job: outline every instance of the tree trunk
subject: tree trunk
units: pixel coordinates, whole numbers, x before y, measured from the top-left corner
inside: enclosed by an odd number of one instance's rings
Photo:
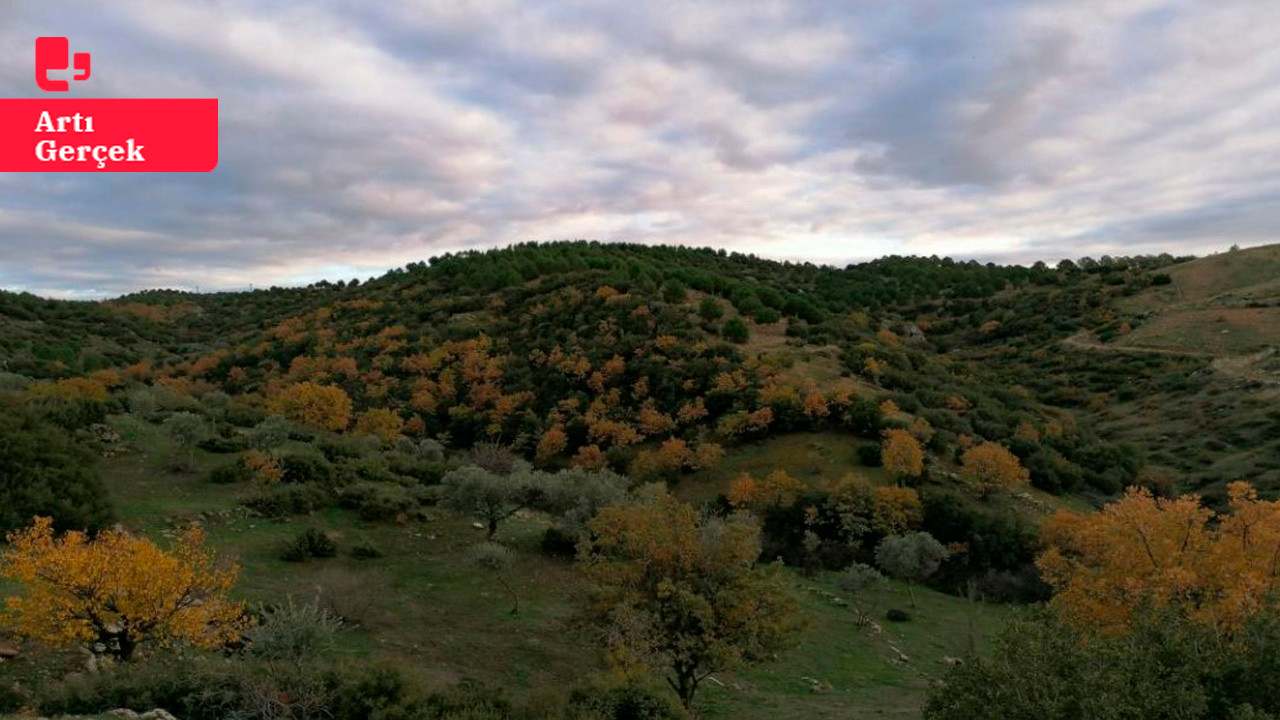
[[[494,537],[498,528],[498,524],[499,522],[497,517],[491,515],[488,519],[488,526],[487,539],[490,540]]]
[[[513,584],[504,578],[501,581],[504,587],[511,596],[513,601],[513,606],[510,612],[511,615],[519,615],[519,598]]]
[[[668,678],[668,682],[676,692],[684,709],[692,713],[693,700],[698,686],[698,680],[693,669],[675,668],[676,678],[675,682]]]

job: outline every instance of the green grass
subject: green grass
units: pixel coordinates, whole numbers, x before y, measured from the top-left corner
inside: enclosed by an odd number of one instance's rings
[[[893,582],[886,589],[867,592],[864,606],[877,625],[870,628],[858,627],[853,610],[835,605],[829,598],[840,595],[831,573],[812,579],[795,576],[811,621],[797,648],[782,655],[777,661],[716,677],[719,682],[707,682],[704,700],[705,717],[753,717],[778,719],[873,717],[918,718],[926,690],[947,668],[942,659],[964,657],[972,644],[980,653],[988,647],[990,636],[1001,626],[1010,611],[1002,607],[971,603],[924,588],[915,588],[917,607],[912,608],[905,585]],[[897,624],[883,618],[889,607],[908,611],[913,620]]]
[[[875,444],[872,440],[835,432],[807,432],[776,436],[728,448],[725,457],[713,468],[682,478],[675,489],[677,495],[687,502],[701,502],[709,500],[726,491],[731,481],[744,473],[760,478],[781,467],[799,479],[815,484],[827,480],[838,480],[851,473],[867,479],[877,485],[891,482],[883,469],[861,466],[856,452],[860,446]]]

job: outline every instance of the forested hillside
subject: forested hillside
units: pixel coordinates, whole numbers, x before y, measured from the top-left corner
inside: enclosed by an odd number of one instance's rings
[[[1114,558],[1093,559],[1092,509],[1121,498],[1143,522],[1162,523],[1177,495],[1198,491],[1209,509],[1262,516],[1272,505],[1230,482],[1247,478],[1265,498],[1280,487],[1280,417],[1271,409],[1278,377],[1269,346],[1172,345],[1166,330],[1191,313],[1266,306],[1273,283],[1231,256],[1090,258],[1024,267],[901,256],[841,268],[780,262],[706,249],[563,241],[436,257],[373,278],[235,293],[148,291],[103,302],[67,302],[0,294],[0,530],[11,534],[0,567],[0,592],[13,597],[1,623],[0,708],[55,714],[162,707],[183,717],[679,717],[689,709],[720,717],[843,717],[854,711],[918,717],[928,692],[935,717],[962,717],[993,667],[959,670],[962,656],[989,657],[992,634],[1016,605],[1049,601],[1063,616],[1115,617],[1074,583],[1086,574],[1100,583]],[[1237,561],[1227,526],[1205,525],[1204,534],[1225,533],[1216,563],[1187,559],[1188,577]],[[1026,636],[1067,643],[1074,629],[1025,618]],[[102,671],[60,682],[82,646]],[[1255,593],[1212,575],[1212,593]],[[1000,651],[1033,656],[1037,650],[1005,636]],[[943,673],[968,697],[936,695]],[[352,658],[366,670],[343,673]]]

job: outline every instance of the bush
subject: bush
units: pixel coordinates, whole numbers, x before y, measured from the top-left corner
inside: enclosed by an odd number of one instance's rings
[[[614,687],[590,687],[574,689],[570,694],[568,704],[573,716],[605,720],[680,720],[688,716],[665,695],[635,684],[627,684]]]
[[[17,686],[8,681],[0,682],[0,715],[12,713],[16,713],[26,705],[26,698]]]
[[[238,452],[244,450],[247,446],[244,440],[238,436],[229,438],[218,436],[214,436],[202,440],[196,444],[196,447],[206,452],[218,454],[229,454]]]
[[[375,559],[383,557],[383,552],[367,538],[362,538],[353,545],[350,550],[351,556],[358,559]]]
[[[870,467],[880,467],[882,464],[882,448],[878,445],[861,445],[856,452],[860,463],[865,466]]]
[[[242,460],[238,459],[234,461],[215,468],[210,472],[209,481],[216,484],[234,484],[251,481],[254,477],[254,473],[246,466]]]
[[[310,483],[327,484],[331,481],[333,474],[332,465],[322,456],[317,456],[298,454],[292,454],[281,457],[281,467],[283,474],[283,481],[287,483]]]
[[[725,322],[721,328],[720,332],[723,337],[731,342],[741,344],[746,343],[749,338],[749,331],[746,325],[741,318],[736,317]]]
[[[576,556],[578,539],[577,533],[565,529],[558,526],[552,526],[545,530],[540,546],[543,553],[553,557],[571,558]]]
[[[39,713],[44,716],[91,715],[117,709],[130,709],[143,712],[159,708],[185,720],[226,720],[241,706],[240,681],[234,666],[198,658],[185,658],[178,656],[161,656],[141,663],[128,663],[94,673],[72,674],[55,683],[47,683],[38,688],[34,702]]]
[[[52,516],[56,530],[99,528],[110,522],[113,515],[106,490],[94,471],[95,458],[87,449],[71,440],[68,435],[17,402],[0,399],[0,534],[28,525],[34,515]]]
[[[290,541],[281,552],[280,558],[288,562],[304,562],[314,558],[331,558],[336,556],[338,551],[336,544],[325,532],[314,528],[308,528]]]
[[[241,504],[250,510],[266,518],[277,519],[291,516],[308,514],[329,504],[329,496],[324,490],[313,485],[275,485],[260,490],[254,494],[242,499]]]
[[[896,608],[890,608],[886,614],[886,620],[893,622],[907,622],[911,620],[911,617],[909,613],[903,610]]]
[[[360,482],[343,489],[339,492],[339,502],[342,507],[357,511],[361,519],[372,521],[381,520],[392,520],[417,513],[426,502],[426,493],[421,492],[422,488],[410,488],[390,483],[370,482]]]

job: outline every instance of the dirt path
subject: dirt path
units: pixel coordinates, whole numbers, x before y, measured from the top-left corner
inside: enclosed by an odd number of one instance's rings
[[[1090,332],[1083,330],[1062,340],[1061,344],[1069,348],[1086,351],[1133,354],[1156,354],[1172,356],[1207,358],[1211,359],[1210,368],[1226,377],[1254,381],[1271,385],[1280,385],[1280,373],[1261,367],[1264,362],[1277,355],[1277,348],[1271,347],[1252,354],[1235,356],[1219,356],[1207,351],[1179,350],[1137,346],[1114,345],[1101,343]]]

